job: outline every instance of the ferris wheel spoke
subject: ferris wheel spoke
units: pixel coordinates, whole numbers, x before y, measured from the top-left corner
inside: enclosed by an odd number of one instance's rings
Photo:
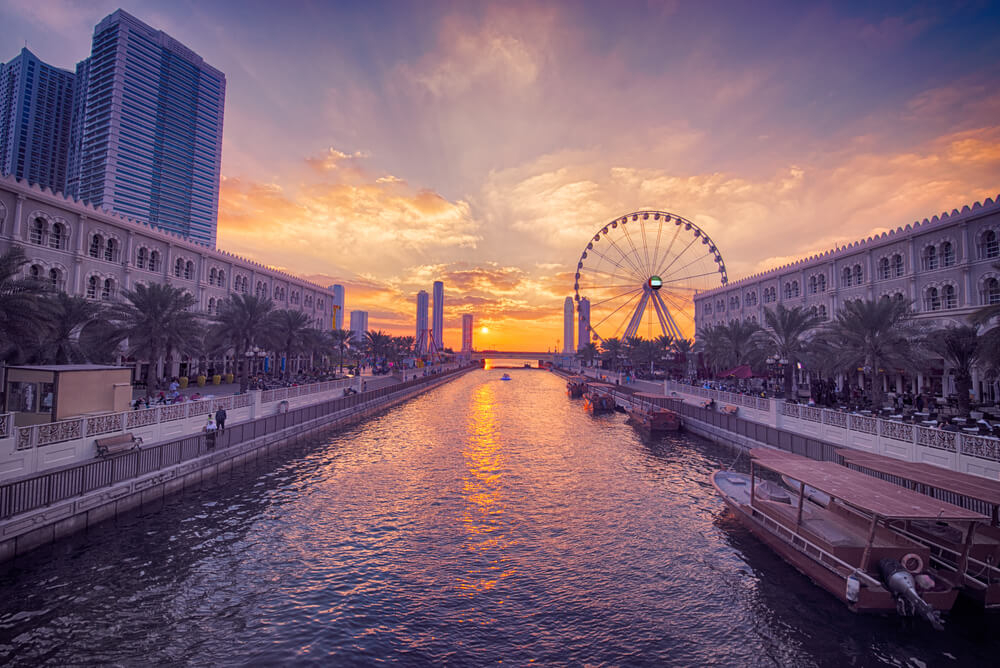
[[[688,280],[701,277],[713,275],[718,273],[718,269],[702,273],[690,275],[674,279],[672,281],[679,281]]]
[[[655,270],[659,265],[661,261],[664,261],[670,256],[670,252],[673,246],[680,234],[683,225],[675,225],[675,229],[674,234],[665,248],[663,255],[661,260],[658,250],[654,255],[653,266]]]
[[[628,226],[626,224],[622,224],[622,229],[627,240],[632,250],[633,256],[637,264],[641,264],[641,259],[637,248],[634,243],[628,230]],[[641,272],[648,277],[650,275],[648,266],[643,266]]]
[[[646,218],[644,217],[640,219],[640,227],[642,238],[642,243],[645,259],[645,264],[648,274],[652,276],[652,271],[653,265],[650,263],[649,248],[648,240],[646,234]]]
[[[680,315],[684,315],[687,319],[693,321],[693,317],[689,313],[690,307],[685,306],[683,303],[679,303],[674,300],[668,297],[665,301],[669,301],[672,306],[676,307],[672,310],[668,309],[671,314],[675,313]]]
[[[608,314],[597,323],[591,326],[592,329],[595,330],[602,325],[610,318],[623,308],[627,306],[639,296],[636,294],[627,301]]]
[[[591,307],[592,309],[598,306],[614,300],[619,299],[625,296],[642,290],[642,288],[640,287],[606,298],[599,301],[591,301]]]
[[[643,289],[634,283],[626,283],[628,284],[608,285],[600,285],[596,284],[592,285],[588,284],[580,284],[581,291],[585,289],[588,291],[597,291],[621,288],[626,288]]]
[[[710,256],[707,253],[696,257],[682,266],[677,268],[670,274],[668,274],[665,280],[669,279],[673,275],[679,273],[685,270],[695,263],[706,259]]]
[[[671,267],[682,257],[683,257],[689,248],[697,241],[697,237],[692,237],[691,241],[687,244],[681,252],[674,256],[670,263],[663,268],[660,273],[661,277],[666,274]]]
[[[587,252],[591,252],[597,255],[607,262],[613,265],[627,274],[631,278],[639,279],[637,276],[632,270],[625,267],[620,263],[612,259],[599,251],[595,249],[591,249]],[[621,252],[613,242],[611,242],[614,247]]]
[[[644,280],[642,277],[643,273],[641,269],[637,266],[629,255],[619,247],[617,243],[612,239],[608,238],[609,243],[620,253],[622,259],[626,261],[633,270],[634,274],[632,275],[638,280]]]

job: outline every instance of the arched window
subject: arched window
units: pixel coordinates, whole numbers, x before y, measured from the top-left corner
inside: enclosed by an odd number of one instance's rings
[[[1000,257],[1000,244],[996,232],[988,229],[982,236],[981,240],[980,253],[981,259],[991,259]]]
[[[879,260],[878,269],[878,278],[881,280],[889,279],[891,276],[891,271],[889,258],[884,257]]]
[[[55,249],[63,249],[65,242],[65,228],[63,224],[54,222],[49,239],[49,247]]]
[[[941,256],[941,266],[948,267],[955,265],[955,253],[953,244],[947,241],[942,243],[940,256]]]
[[[225,271],[220,269],[217,276],[217,284],[221,287],[225,287]]]
[[[981,303],[984,305],[995,305],[1000,304],[1000,282],[995,278],[988,278],[984,283]]]
[[[842,274],[842,287],[850,287],[852,284],[852,273],[850,267],[844,267]]]
[[[725,302],[723,299],[719,299],[716,304],[717,310],[720,313],[725,311]],[[296,303],[298,303],[298,294],[296,294]]]
[[[108,239],[106,243],[104,257],[105,260],[110,262],[117,261],[118,257],[118,245],[116,240],[112,239]]]
[[[189,280],[193,278],[194,272],[194,265],[192,261],[187,261],[184,267],[184,278]]]
[[[925,271],[937,270],[939,265],[936,249],[934,246],[929,246],[924,249],[922,257],[923,267]]]
[[[49,280],[51,285],[53,289],[62,289],[62,277],[61,272],[57,269],[54,268],[49,270]]]
[[[29,241],[34,244],[43,245],[47,224],[44,218],[36,218],[31,225],[29,236]]]
[[[825,274],[821,274],[817,278],[818,286],[818,290],[821,294],[826,291],[826,279]]]
[[[936,311],[941,310],[941,301],[938,289],[935,286],[927,289],[925,296],[925,311]]]
[[[827,320],[827,310],[825,305],[820,305],[818,309],[818,314],[819,318],[823,320]]]
[[[89,256],[93,258],[99,258],[102,249],[104,244],[103,238],[99,235],[95,234],[92,238],[89,250]]]
[[[898,292],[894,294],[894,299],[899,302],[903,302],[905,299],[904,294],[900,292]]]
[[[863,272],[862,267],[859,263],[854,266],[853,277],[853,281],[854,285],[859,286],[863,284]]]
[[[816,276],[810,276],[808,284],[809,294],[816,294],[818,289],[818,284]]]
[[[174,276],[178,278],[182,276],[184,269],[184,263],[183,259],[179,258],[175,261],[174,272]]]
[[[796,280],[791,283],[792,291],[792,297],[796,297],[800,296],[799,282]]]
[[[148,252],[147,249],[143,247],[137,251],[136,262],[136,266],[140,269],[144,269],[146,265]]]
[[[150,271],[158,271],[160,267],[160,256],[159,252],[154,250],[150,252],[149,257],[149,264],[148,266]]]
[[[957,307],[957,295],[955,287],[952,285],[945,285],[942,289],[942,305],[944,309],[953,309]]]
[[[211,268],[209,275],[209,280],[208,278],[209,285],[215,285],[217,278],[217,271],[215,268]]]
[[[109,301],[113,298],[114,294],[114,283],[112,279],[108,278],[103,282],[103,286],[101,295],[101,299],[105,301]]]
[[[904,267],[903,256],[900,254],[895,254],[892,259],[893,271],[894,277],[900,277],[904,275]]]
[[[99,280],[96,276],[91,276],[88,280],[86,290],[86,297],[90,299],[96,299]]]
[[[209,298],[208,303],[208,313],[213,314],[215,313],[216,309],[216,302],[215,298]]]
[[[40,265],[34,264],[29,267],[29,277],[33,279],[38,281],[42,280],[43,274],[43,269]]]

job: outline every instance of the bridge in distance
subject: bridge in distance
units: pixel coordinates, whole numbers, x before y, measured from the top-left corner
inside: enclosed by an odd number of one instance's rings
[[[471,359],[476,361],[484,359],[512,359],[544,361],[554,361],[556,357],[563,356],[559,353],[547,352],[502,351],[494,350],[485,350],[483,351],[476,351],[471,353]]]

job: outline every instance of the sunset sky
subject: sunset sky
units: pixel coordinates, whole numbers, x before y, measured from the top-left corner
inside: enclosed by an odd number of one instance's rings
[[[41,60],[70,69],[88,54],[95,23],[119,7],[178,39],[228,76],[218,240],[222,248],[317,281],[346,285],[348,308],[369,310],[371,328],[412,335],[416,292],[442,279],[446,289],[446,345],[460,347],[461,313],[475,313],[477,348],[548,350],[562,337],[562,299],[573,294],[572,272],[589,238],[610,219],[641,208],[671,211],[696,222],[717,242],[732,279],[1000,193],[1000,7],[990,2],[895,3],[535,2],[91,2],[0,0],[0,59],[9,60],[26,44]]]

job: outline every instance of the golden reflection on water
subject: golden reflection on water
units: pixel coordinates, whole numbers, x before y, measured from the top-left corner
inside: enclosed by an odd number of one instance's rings
[[[503,517],[505,506],[503,499],[503,456],[502,447],[497,437],[498,430],[496,384],[487,382],[480,385],[474,392],[467,427],[468,435],[463,453],[467,470],[463,478],[463,493],[466,503],[463,514],[463,522],[466,533],[466,549],[471,553],[470,568],[459,580],[458,587],[470,594],[492,590],[500,580],[513,574],[513,569],[505,569],[505,551],[511,542],[504,530]]]

